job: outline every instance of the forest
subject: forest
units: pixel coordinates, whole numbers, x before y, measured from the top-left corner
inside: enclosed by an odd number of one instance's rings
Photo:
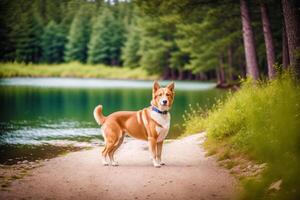
[[[163,79],[186,80],[208,80],[215,79],[221,84],[229,83],[249,75],[254,79],[265,78],[271,79],[288,66],[299,74],[299,31],[299,1],[291,0],[266,0],[242,1],[228,0],[221,1],[199,0],[172,0],[168,1],[160,0],[147,1],[89,0],[1,0],[0,5],[1,12],[0,27],[1,47],[0,62],[36,63],[51,64],[66,63],[75,61],[85,64],[102,64],[113,67],[143,68],[150,74],[159,74]]]

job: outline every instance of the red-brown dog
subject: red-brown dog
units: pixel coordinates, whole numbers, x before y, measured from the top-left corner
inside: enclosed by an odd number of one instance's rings
[[[152,95],[151,106],[138,111],[123,111],[115,112],[106,117],[102,113],[102,105],[98,105],[94,110],[94,116],[97,123],[102,126],[102,132],[105,142],[105,147],[102,153],[102,161],[105,166],[110,164],[117,167],[118,163],[114,159],[114,153],[122,143],[125,135],[125,133],[135,138],[148,141],[149,145],[149,149],[151,153],[154,167],[159,167],[165,164],[161,161],[161,157],[163,142],[168,133],[170,125],[170,116],[169,111],[173,103],[175,93],[174,92],[174,82],[171,83],[164,88],[161,88],[159,84],[155,81],[153,85],[153,91]],[[107,162],[107,156],[108,156],[111,162]]]

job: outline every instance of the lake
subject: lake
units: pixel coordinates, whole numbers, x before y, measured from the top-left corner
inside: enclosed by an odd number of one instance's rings
[[[93,110],[97,104],[103,104],[103,114],[107,115],[113,112],[121,110],[138,110],[150,105],[152,81],[112,80],[90,79],[62,78],[11,78],[9,79],[0,79],[0,103],[1,107],[0,126],[0,148],[1,154],[0,163],[13,163],[17,160],[31,159],[36,159],[36,154],[42,157],[50,153],[54,154],[62,150],[54,147],[72,148],[77,148],[96,145],[101,145],[103,140],[100,134],[100,129],[97,125],[93,117]],[[210,83],[189,82],[183,81],[176,81],[175,91],[176,91],[175,99],[171,113],[171,127],[168,138],[176,138],[183,132],[183,115],[190,105],[194,107],[197,105],[210,107],[224,92],[214,88],[216,84]],[[160,81],[161,85],[165,85],[169,82],[164,81]]]

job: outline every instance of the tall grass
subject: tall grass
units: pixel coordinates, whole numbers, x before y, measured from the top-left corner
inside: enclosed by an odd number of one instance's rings
[[[254,85],[249,82],[244,82],[241,89],[237,92],[229,95],[224,101],[220,101],[209,111],[202,111],[197,115],[193,114],[186,116],[185,126],[187,132],[191,133],[206,130],[208,135],[208,139],[220,144],[225,141],[228,143],[227,148],[244,153],[260,162],[265,162],[269,165],[259,181],[252,179],[244,182],[245,190],[243,197],[245,199],[259,199],[263,198],[282,199],[300,199],[300,86],[296,84],[291,73],[286,73],[271,82],[264,82]],[[282,180],[281,189],[275,193],[267,190],[272,182]]]
[[[137,68],[133,69],[126,67],[112,67],[101,65],[93,65],[83,64],[76,62],[60,64],[51,64],[53,65],[45,64],[35,64],[13,63],[0,63],[0,77],[62,77],[68,77],[91,78],[95,78],[118,79],[124,79],[151,80],[159,78],[158,75],[149,75],[145,70],[141,68]]]

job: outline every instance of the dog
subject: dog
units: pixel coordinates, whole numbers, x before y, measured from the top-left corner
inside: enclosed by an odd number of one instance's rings
[[[130,136],[137,139],[148,141],[149,149],[154,167],[160,167],[165,164],[161,161],[161,157],[163,142],[169,132],[171,116],[169,112],[173,103],[175,94],[174,90],[175,86],[174,82],[170,83],[164,88],[160,87],[159,82],[155,81],[153,84],[151,105],[150,106],[138,111],[120,111],[112,113],[108,116],[104,116],[102,112],[103,106],[99,105],[95,108],[93,113],[96,121],[99,125],[102,125],[101,129],[105,144],[105,147],[102,152],[102,163],[106,166],[110,164],[117,167],[118,163],[114,160],[114,153],[119,148],[122,143],[126,133]],[[109,157],[109,161],[108,163],[107,157]]]

